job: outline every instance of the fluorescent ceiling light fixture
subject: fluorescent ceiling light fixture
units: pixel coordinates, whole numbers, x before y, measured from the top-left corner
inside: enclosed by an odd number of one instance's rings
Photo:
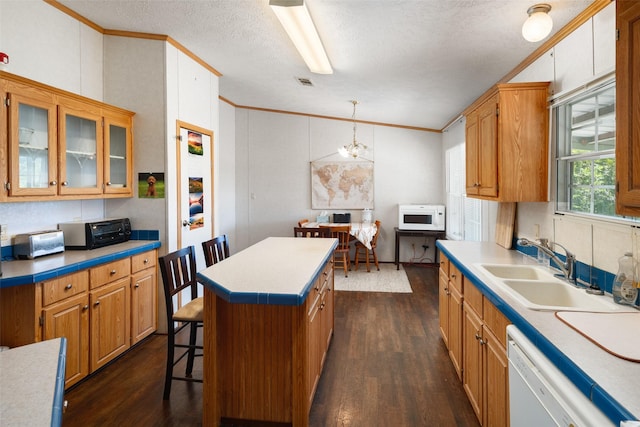
[[[307,65],[311,72],[322,74],[332,74],[333,72],[331,65],[307,8],[303,0],[270,0],[269,4]]]
[[[529,17],[522,26],[522,34],[525,39],[530,42],[537,42],[542,40],[548,36],[552,29],[553,25],[552,19],[548,13],[551,9],[550,4],[536,4],[528,9],[527,13]]]

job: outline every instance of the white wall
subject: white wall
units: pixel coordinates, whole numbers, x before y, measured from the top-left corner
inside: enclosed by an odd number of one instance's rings
[[[4,0],[0,2],[0,45],[3,51],[10,56],[10,64],[0,64],[0,70],[15,74],[94,99],[103,101],[103,50],[102,35],[83,24],[41,1]],[[7,225],[7,233],[9,237],[22,233],[56,228],[58,223],[82,219],[104,218],[104,202],[100,200],[68,201],[35,203],[31,202],[9,203],[0,203],[0,224]],[[11,243],[9,239],[2,241],[3,247]]]
[[[218,180],[218,165],[234,164],[234,150],[228,144],[223,152],[218,143],[219,124],[218,77],[165,41],[103,35],[42,1],[2,0],[0,4],[0,46],[10,57],[9,65],[0,65],[0,69],[62,89],[134,111],[134,183],[139,172],[165,172],[165,180],[175,180],[175,135],[176,119],[213,131],[214,135],[214,191],[213,206],[219,205],[218,193],[227,195],[227,202],[235,203],[229,195],[234,190],[233,179]],[[46,202],[4,203],[0,204],[0,224],[6,225],[9,237],[19,233],[55,228],[59,222],[107,217],[130,217],[134,229],[159,230],[162,243],[161,253],[176,249],[177,233],[177,210],[175,200],[175,185],[169,185],[166,199],[139,199],[135,185],[133,198],[123,199]],[[217,209],[208,209],[211,213],[210,224],[217,223]],[[235,168],[226,166],[226,170],[233,175]],[[12,241],[6,240],[1,243],[8,246]],[[233,146],[233,131],[229,141]],[[230,227],[228,215],[225,227]]]
[[[517,209],[516,234],[520,237],[534,238],[546,237],[567,247],[576,254],[578,261],[614,273],[618,270],[617,261],[623,253],[640,247],[633,227],[613,221],[590,219],[568,215],[555,215],[555,178],[551,177],[550,184],[552,201],[547,203],[519,203]],[[572,92],[588,83],[611,73],[615,68],[615,3],[613,2],[600,12],[513,79],[513,81],[551,81],[555,96],[562,96]],[[553,148],[550,152],[550,165],[553,166]]]
[[[240,250],[268,236],[291,236],[293,227],[300,218],[314,219],[321,211],[311,209],[311,189],[310,162],[320,159],[341,161],[336,148],[351,141],[353,135],[352,122],[243,109],[236,109],[235,122],[230,124],[226,115],[221,127],[224,136],[226,126],[236,126],[236,249]],[[397,225],[397,203],[444,203],[441,134],[436,133],[365,124],[357,124],[357,140],[369,147],[365,157],[374,161],[374,218],[382,221],[377,253],[381,261],[390,262],[394,259],[394,236],[393,227]],[[401,260],[408,260],[411,240],[406,239],[401,249]],[[361,211],[351,211],[353,219],[361,218]],[[429,255],[433,259],[434,246],[431,240]],[[422,239],[417,245],[422,253]]]

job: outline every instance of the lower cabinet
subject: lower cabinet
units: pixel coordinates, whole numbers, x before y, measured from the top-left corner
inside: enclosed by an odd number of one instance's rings
[[[307,355],[308,360],[307,365],[309,373],[308,375],[309,383],[307,388],[308,394],[308,401],[309,407],[311,406],[324,364],[332,335],[333,331],[334,315],[333,307],[334,303],[333,292],[333,260],[329,260],[323,271],[316,280],[314,288],[307,299],[308,313],[308,321],[309,351]]]
[[[91,306],[90,321],[91,326],[90,367],[92,372],[96,370],[127,350],[130,346],[130,278],[126,277],[99,288],[90,292],[90,302]]]
[[[439,278],[440,328],[452,362],[462,381],[463,387],[472,406],[482,426],[500,427],[509,426],[508,369],[508,363],[506,351],[506,327],[509,323],[508,319],[470,282],[463,278],[463,293],[451,283],[452,274],[460,275],[459,270],[451,263],[446,267],[450,273],[446,276],[442,263]]]
[[[157,329],[157,250],[152,250],[143,253],[42,282],[0,289],[0,343],[13,347],[60,337],[67,338],[65,388],[69,387],[126,351],[133,345]]]
[[[43,339],[47,340],[65,336],[67,340],[66,359],[65,387],[71,386],[89,374],[89,359],[87,355],[89,351],[89,306],[88,295],[84,293],[70,298],[59,303],[43,309],[44,324],[43,329]]]

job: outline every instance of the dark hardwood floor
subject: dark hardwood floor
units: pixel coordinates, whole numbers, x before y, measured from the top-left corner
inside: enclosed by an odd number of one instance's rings
[[[452,366],[438,331],[438,271],[436,267],[405,266],[413,290],[413,294],[335,292],[335,332],[310,414],[310,427],[337,426],[352,427],[367,426],[480,426]],[[65,393],[68,407],[63,419],[63,426],[200,426],[202,410],[202,384],[174,381],[170,401],[162,401],[164,374],[166,336],[154,335],[100,372]],[[201,366],[198,362],[193,375],[201,375]]]

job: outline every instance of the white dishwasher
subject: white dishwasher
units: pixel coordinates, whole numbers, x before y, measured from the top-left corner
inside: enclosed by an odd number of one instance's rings
[[[596,427],[615,426],[612,422],[561,372],[513,325],[507,326],[509,374],[510,423],[511,427],[573,426],[577,427],[590,426]]]

